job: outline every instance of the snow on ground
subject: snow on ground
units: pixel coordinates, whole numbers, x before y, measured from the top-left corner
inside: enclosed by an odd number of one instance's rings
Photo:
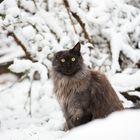
[[[24,80],[24,81],[20,83],[16,83],[12,88],[6,88],[6,85],[5,87],[6,91],[1,84],[0,89],[4,90],[2,91],[0,95],[0,139],[9,140],[14,140],[35,139],[39,140],[45,138],[52,140],[57,138],[64,134],[63,129],[64,119],[62,115],[62,113],[57,102],[54,98],[52,94],[52,84],[50,80],[48,80],[44,86],[45,87],[41,87],[40,81],[37,81],[33,83],[32,88],[32,117],[30,117],[28,113],[29,109],[29,104],[27,103],[28,95],[27,95],[30,85],[30,84],[29,80]],[[10,84],[9,82],[7,86],[11,85]]]
[[[100,119],[83,126],[72,130],[68,135],[64,136],[65,137],[60,140],[71,140],[75,139],[80,140],[87,140],[85,139],[91,140],[95,139],[96,140],[132,140],[139,140],[140,138],[140,131],[139,133],[140,127],[140,111],[125,111],[123,112],[117,112],[110,115],[107,119],[101,120]]]
[[[30,83],[29,80],[25,80],[17,84],[10,88],[6,88],[13,82],[9,81],[6,86],[6,84],[0,86],[0,91],[3,90],[0,94],[0,139],[9,140],[43,140],[48,139],[46,140],[68,139],[72,139],[76,138],[78,140],[86,139],[87,137],[91,139],[95,138],[99,140],[103,138],[107,140],[111,140],[112,138],[117,140],[118,139],[123,140],[127,138],[131,139],[132,137],[136,140],[139,140],[140,136],[139,130],[140,124],[140,111],[127,111],[120,113],[115,113],[110,116],[106,119],[98,120],[87,125],[76,129],[71,132],[64,132],[63,129],[64,123],[64,119],[60,108],[55,98],[52,94],[52,88],[53,88],[51,80],[47,80],[46,84],[42,86],[41,81],[34,81],[32,87],[31,94],[32,92],[32,117],[30,117],[28,113],[29,111],[28,95],[28,91],[30,87]],[[128,102],[124,99],[126,106],[132,106],[132,103]],[[12,76],[9,76],[10,81]],[[4,79],[4,75],[3,77],[2,79]],[[123,79],[123,77],[120,78]]]

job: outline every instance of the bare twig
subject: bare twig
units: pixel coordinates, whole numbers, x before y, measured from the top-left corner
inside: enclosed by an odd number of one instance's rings
[[[27,75],[26,74],[24,75],[19,79],[15,82],[8,86],[4,89],[0,90],[0,94],[1,93],[11,88],[18,83],[21,82],[26,78],[27,78]]]
[[[5,14],[1,13],[0,14],[0,18],[1,16],[3,20],[6,16]]]
[[[32,91],[32,86],[33,80],[30,80],[30,85],[27,98],[24,105],[24,109],[26,109],[27,102],[28,104],[29,102],[29,114],[32,118],[32,93],[31,95]]]
[[[37,1],[33,0],[33,2],[36,8],[37,8],[36,2]]]
[[[31,57],[31,55],[27,50],[27,48],[20,40],[16,35],[14,32],[8,32],[7,36],[8,34],[8,36],[12,36],[17,44],[20,46],[21,46],[21,47],[23,50],[26,56],[26,58],[34,62],[36,61],[32,59],[34,58]]]
[[[87,31],[86,30],[85,25],[82,21],[78,14],[71,11],[71,12],[73,16],[77,21],[80,25],[83,31],[85,38],[91,43],[93,43],[90,38]]]
[[[2,0],[0,0],[0,3],[4,1]]]
[[[140,97],[139,97],[135,95],[129,95],[128,92],[121,92],[121,96],[122,95],[128,100],[133,101],[131,102],[136,103],[138,101],[140,101]]]
[[[72,25],[75,33],[77,34],[76,27],[75,29],[74,23],[71,16],[69,9],[69,5],[67,1],[68,0],[63,0],[65,7],[67,11],[69,17]]]
[[[31,97],[32,89],[32,79],[31,82],[30,87],[28,95],[29,101],[29,114],[32,118],[32,107],[31,109],[32,105],[32,95]]]
[[[137,64],[136,62],[136,65],[139,69],[140,67],[140,60]]]
[[[23,6],[22,5],[20,0],[17,1],[18,7],[19,8],[23,10],[28,13],[33,14],[35,14],[35,12],[32,12],[30,8],[30,10],[26,8]],[[36,6],[35,5],[35,7],[36,7]]]
[[[88,32],[87,32],[85,27],[85,23],[83,23],[83,22],[77,13],[74,12],[70,10],[70,8],[69,4],[67,0],[63,0],[66,8],[68,11],[69,15],[70,13],[69,12],[71,12],[72,16],[74,17],[81,27],[83,31],[85,38],[91,43],[93,43],[93,41],[91,41],[90,36],[89,38]]]
[[[0,74],[7,73],[11,72],[10,71],[8,68],[12,63],[13,62],[8,62],[4,64],[0,63]]]
[[[44,1],[46,4],[46,11],[49,11],[49,0],[44,0]]]

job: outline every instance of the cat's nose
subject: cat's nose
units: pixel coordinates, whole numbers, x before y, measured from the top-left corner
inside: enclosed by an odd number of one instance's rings
[[[71,64],[69,63],[67,63],[67,67],[71,67]]]

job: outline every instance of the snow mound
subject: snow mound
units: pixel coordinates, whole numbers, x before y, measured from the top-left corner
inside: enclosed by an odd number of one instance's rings
[[[104,119],[100,119],[92,122],[86,125],[76,128],[69,132],[69,134],[63,138],[58,140],[75,140],[73,139],[80,140],[87,140],[85,139],[92,140],[130,140],[134,139],[135,140],[140,140],[140,132],[139,134],[140,126],[140,111],[133,111],[127,110],[129,111],[118,112],[111,114],[108,118]]]

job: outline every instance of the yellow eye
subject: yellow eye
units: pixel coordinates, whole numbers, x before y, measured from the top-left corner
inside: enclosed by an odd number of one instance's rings
[[[65,59],[63,58],[60,60],[63,64],[65,61]]]
[[[71,61],[75,62],[73,61],[77,60],[73,57],[71,59]]]

